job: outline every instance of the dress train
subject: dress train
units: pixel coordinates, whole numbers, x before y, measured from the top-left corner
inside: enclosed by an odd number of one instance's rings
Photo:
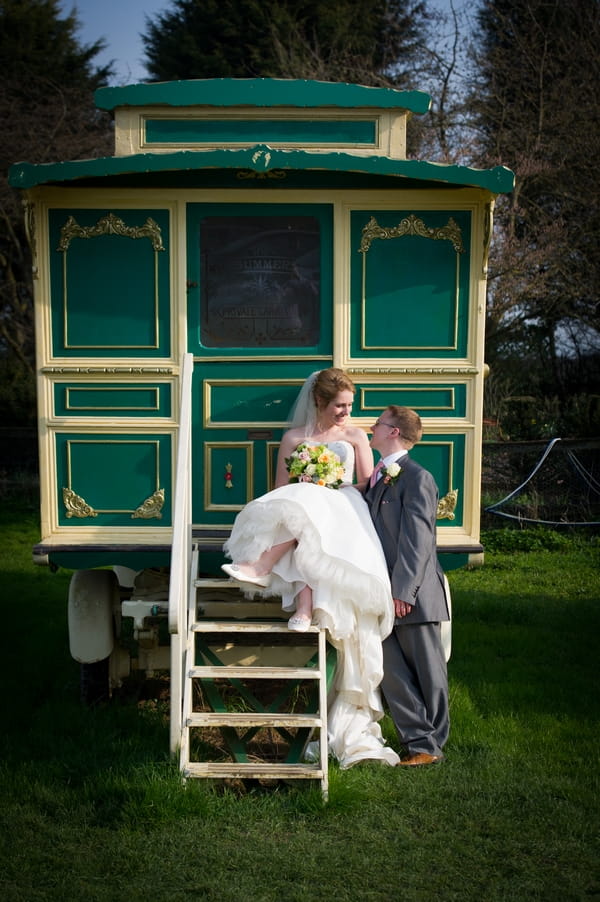
[[[273,566],[270,588],[251,590],[254,595],[282,597],[283,610],[294,611],[296,594],[305,585],[310,585],[313,593],[313,622],[327,629],[328,640],[337,650],[337,669],[328,711],[328,748],[344,769],[362,760],[378,760],[393,766],[400,760],[395,751],[385,745],[379,723],[384,714],[379,687],[383,674],[382,640],[393,630],[394,612],[387,567],[367,506],[360,492],[349,485],[334,491],[309,483],[297,483],[278,488],[250,502],[238,515],[224,550],[236,562],[257,560],[265,550],[293,538],[298,543]]]

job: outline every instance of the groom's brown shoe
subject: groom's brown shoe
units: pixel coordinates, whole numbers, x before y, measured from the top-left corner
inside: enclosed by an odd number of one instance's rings
[[[439,762],[443,760],[443,756],[435,756],[424,753],[417,753],[400,760],[399,765],[402,766],[420,766],[427,765]]]

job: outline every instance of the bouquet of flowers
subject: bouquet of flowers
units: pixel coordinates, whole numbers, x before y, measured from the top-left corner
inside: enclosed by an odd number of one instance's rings
[[[344,479],[344,469],[340,462],[340,458],[325,445],[311,445],[306,442],[297,447],[290,457],[286,459],[286,464],[289,474],[290,483],[306,482],[337,489]]]

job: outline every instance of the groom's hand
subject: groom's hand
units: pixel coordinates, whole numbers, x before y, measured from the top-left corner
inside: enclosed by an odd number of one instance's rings
[[[401,618],[405,616],[411,612],[413,606],[408,603],[398,599],[394,599],[395,614],[397,618]]]

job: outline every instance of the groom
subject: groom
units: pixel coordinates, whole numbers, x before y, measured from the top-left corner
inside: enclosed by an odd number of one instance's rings
[[[419,416],[412,409],[391,405],[385,409],[372,428],[371,447],[380,453],[381,458],[365,491],[365,497],[388,564],[396,615],[393,631],[383,642],[384,675],[381,687],[406,756],[399,763],[403,766],[428,765],[443,759],[442,749],[449,733],[448,691],[446,661],[440,635],[440,622],[449,620],[443,573],[436,556],[436,518],[438,498],[437,487],[431,474],[410,458],[408,452],[422,437],[422,425]]]

